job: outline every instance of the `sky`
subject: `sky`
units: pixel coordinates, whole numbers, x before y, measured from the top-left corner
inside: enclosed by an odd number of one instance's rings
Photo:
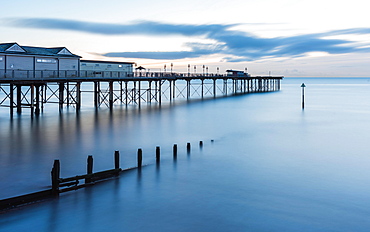
[[[169,68],[172,63],[174,71],[187,72],[189,63],[192,71],[200,72],[204,64],[211,73],[215,73],[218,67],[221,73],[228,69],[243,70],[247,69],[251,75],[283,75],[287,77],[370,77],[370,22],[368,18],[368,5],[365,0],[340,1],[328,0],[212,0],[189,0],[185,1],[167,0],[137,0],[133,1],[115,0],[71,0],[55,1],[35,0],[31,1],[15,0],[3,2],[0,18],[0,43],[15,42],[21,45],[47,47],[66,47],[73,53],[81,56],[86,59],[133,62],[152,71],[163,71],[165,65]]]

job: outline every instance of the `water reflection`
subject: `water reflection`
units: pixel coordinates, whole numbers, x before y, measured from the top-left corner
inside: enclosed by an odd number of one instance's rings
[[[347,91],[355,94],[349,99],[341,92],[332,97],[342,86],[325,86],[325,92],[320,92],[323,86],[316,86],[316,97],[308,99],[304,115],[300,108],[300,88],[293,85],[280,93],[253,95],[178,106],[174,108],[130,110],[101,111],[97,114],[82,112],[78,115],[65,113],[58,119],[41,115],[38,122],[33,125],[25,118],[11,125],[0,124],[10,134],[0,133],[1,139],[22,141],[15,167],[20,168],[20,180],[31,171],[41,178],[49,174],[53,157],[59,157],[62,162],[62,176],[84,173],[87,154],[92,154],[97,162],[95,169],[113,168],[113,151],[121,150],[121,166],[133,167],[137,162],[136,149],[141,146],[144,152],[144,169],[125,172],[116,180],[104,182],[91,188],[77,191],[61,196],[57,204],[53,201],[32,206],[1,218],[2,229],[9,231],[29,229],[55,231],[67,231],[72,224],[76,230],[102,231],[107,230],[152,231],[272,231],[311,231],[367,231],[370,225],[368,220],[369,208],[368,194],[370,190],[369,167],[369,130],[370,102],[360,100],[370,97],[368,86],[349,86]],[[18,174],[4,164],[10,165],[10,156],[1,156],[2,171],[6,168],[13,176]],[[160,165],[156,165],[154,148],[160,144],[163,149]],[[181,144],[177,159],[172,156],[171,145],[175,143]],[[191,155],[187,153],[186,142],[194,144]],[[45,146],[37,147],[26,140],[38,143],[45,142]],[[9,152],[14,145],[8,145],[0,140]],[[203,146],[197,146],[198,141],[205,141]],[[21,181],[24,187],[32,182]],[[14,189],[23,190],[19,186],[13,185]],[[12,185],[5,181],[2,185]],[[47,177],[44,182],[50,183]]]

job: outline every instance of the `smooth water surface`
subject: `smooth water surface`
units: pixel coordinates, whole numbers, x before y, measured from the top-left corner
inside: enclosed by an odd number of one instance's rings
[[[254,94],[171,105],[159,108],[155,106],[138,109],[115,108],[113,112],[103,109],[98,112],[84,111],[77,115],[72,111],[58,115],[50,112],[33,119],[23,115],[10,120],[6,114],[0,115],[0,175],[1,199],[50,187],[50,171],[54,159],[60,159],[62,177],[85,173],[87,155],[94,155],[94,171],[113,168],[113,150],[121,151],[121,167],[126,168],[136,166],[136,152],[139,147],[143,149],[145,166],[141,171],[133,170],[125,173],[118,178],[98,184],[92,187],[64,194],[57,199],[30,205],[0,214],[0,231],[62,231],[111,231],[115,230],[132,231],[368,231],[370,210],[370,79],[302,79],[286,78],[282,83],[282,90],[278,92]],[[300,85],[304,81],[306,85],[305,94],[305,110],[301,110],[301,90]],[[155,146],[161,146],[162,154],[160,166],[155,164]],[[172,146],[175,142],[180,146],[177,161],[172,160]],[[191,141],[192,151],[187,155],[185,145]],[[202,150],[198,145],[200,140],[205,141]]]

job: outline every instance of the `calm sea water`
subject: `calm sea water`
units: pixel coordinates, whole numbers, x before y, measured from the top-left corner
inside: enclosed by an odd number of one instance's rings
[[[50,187],[50,171],[54,159],[60,159],[62,177],[85,173],[87,155],[94,155],[94,171],[112,168],[114,150],[121,151],[121,167],[126,168],[136,166],[136,149],[143,148],[145,168],[124,173],[119,178],[98,184],[92,187],[64,194],[57,199],[35,204],[0,214],[0,231],[193,231],[369,231],[370,224],[370,79],[362,78],[313,79],[284,78],[280,92],[254,94],[159,107],[147,107],[140,110],[116,107],[112,113],[104,109],[97,113],[90,108],[77,115],[72,111],[65,110],[61,115],[48,111],[38,118],[32,119],[26,113],[10,121],[7,111],[0,114],[0,199]],[[302,81],[306,84],[306,110],[301,109],[301,86]],[[155,164],[155,146],[161,146],[162,158],[160,165]],[[178,143],[179,151],[177,162],[172,159],[172,145]],[[186,153],[186,142],[191,142],[192,148],[190,155]],[[205,143],[202,149],[197,145],[201,139]]]

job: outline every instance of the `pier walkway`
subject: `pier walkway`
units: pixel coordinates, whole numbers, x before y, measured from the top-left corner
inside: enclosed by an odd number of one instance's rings
[[[103,106],[113,108],[114,104],[135,105],[140,106],[144,103],[153,103],[162,104],[163,100],[171,102],[177,99],[184,99],[188,100],[197,98],[222,97],[231,95],[261,92],[279,91],[283,76],[251,76],[247,74],[241,75],[198,73],[152,72],[139,72],[132,73],[113,71],[45,71],[23,70],[0,70],[0,107],[9,107],[12,116],[15,108],[17,113],[21,113],[23,108],[27,108],[31,110],[31,114],[39,114],[44,108],[46,103],[52,103],[59,104],[59,110],[66,106],[73,106],[78,112],[81,107],[81,93],[86,92],[93,94],[93,103],[96,108]],[[88,85],[82,89],[81,84]]]

